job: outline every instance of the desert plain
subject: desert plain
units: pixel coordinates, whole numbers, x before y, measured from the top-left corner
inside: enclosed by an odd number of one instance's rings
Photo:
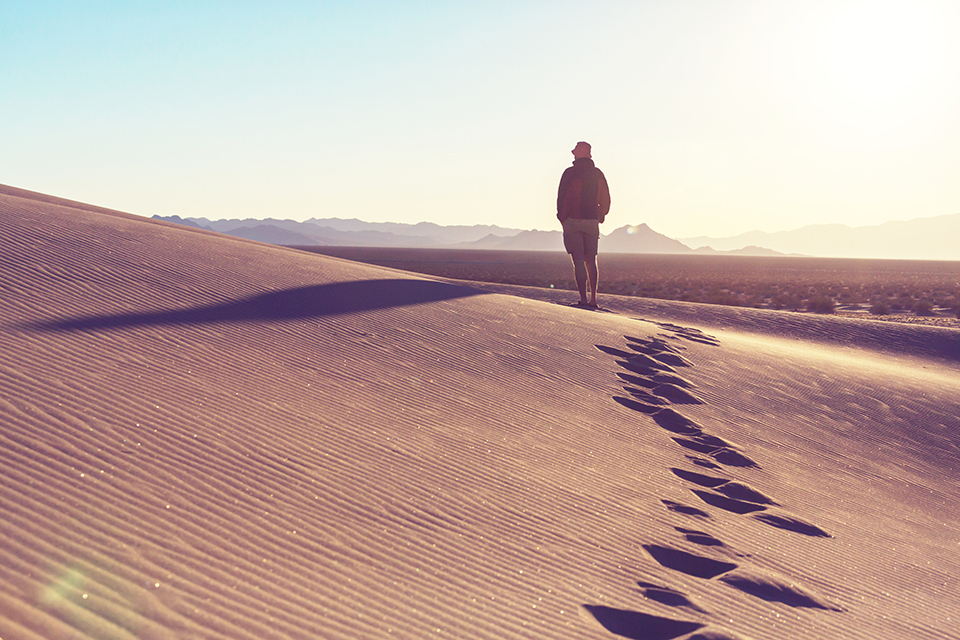
[[[9,187],[0,187],[0,368],[0,638],[569,638],[657,640],[960,638],[960,329],[607,294],[601,312],[569,308],[570,291],[424,275],[219,235]]]
[[[644,254],[606,253],[602,237],[600,243],[600,293],[773,310],[827,313],[880,320],[960,327],[960,261],[822,258],[803,256],[747,256],[716,254]],[[486,251],[456,249],[325,246],[308,246],[301,249],[361,262],[448,278],[577,291],[568,256],[562,251]]]

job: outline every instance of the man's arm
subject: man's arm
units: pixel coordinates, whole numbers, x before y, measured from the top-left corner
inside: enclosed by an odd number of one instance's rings
[[[611,201],[608,185],[604,175],[599,169],[597,169],[598,179],[598,190],[597,194],[598,206],[598,220],[602,223],[610,209]]]
[[[557,218],[562,221],[562,207],[569,181],[570,168],[568,168],[562,175],[558,189],[557,208]]]

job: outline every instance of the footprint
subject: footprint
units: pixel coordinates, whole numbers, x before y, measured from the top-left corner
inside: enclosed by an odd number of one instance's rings
[[[685,505],[669,500],[663,499],[662,502],[668,510],[672,512],[690,516],[705,518],[709,519],[711,517],[708,513],[697,508]]]
[[[686,455],[686,458],[696,465],[706,468],[716,470],[720,470],[723,468],[721,466],[707,459],[696,456],[690,455]]]
[[[717,491],[731,498],[744,501],[767,505],[778,505],[775,501],[744,483],[736,481],[732,481],[716,488]]]
[[[725,546],[722,541],[707,533],[700,531],[682,528],[683,527],[674,527],[676,531],[682,533],[687,541],[704,546]]]
[[[726,448],[718,450],[710,455],[722,465],[737,467],[761,468],[758,464],[744,455],[732,449]]]
[[[834,537],[822,529],[814,525],[791,516],[778,515],[773,513],[755,514],[753,517],[767,524],[778,528],[813,537],[820,537],[831,538]]]
[[[653,414],[653,418],[656,423],[665,430],[684,435],[702,435],[702,428],[695,422],[687,418],[671,408],[665,408]]]
[[[735,573],[723,576],[718,580],[741,591],[765,601],[782,603],[792,607],[811,608],[842,612],[843,608],[834,605],[825,599],[800,586],[793,582],[772,574],[763,573],[741,569]]]
[[[647,354],[667,352],[679,354],[686,348],[679,345],[672,345],[668,343],[666,338],[657,337],[651,338],[640,338],[629,336],[624,336],[625,340],[633,344],[627,345],[638,350],[648,349]]]
[[[718,492],[730,498],[759,504],[776,505],[777,503],[760,492],[743,483],[721,478],[675,468],[670,468],[674,474],[683,479],[705,487],[712,488]]]
[[[671,467],[670,471],[682,479],[689,481],[704,487],[713,488],[728,482],[728,479],[724,478],[716,477]]]
[[[634,640],[672,640],[700,629],[706,625],[701,623],[660,617],[635,611],[626,610],[597,605],[584,605],[585,609],[609,632]]]
[[[737,568],[736,564],[713,559],[672,548],[655,545],[643,545],[643,547],[658,563],[667,568],[693,576],[705,579],[710,579],[729,572]]]
[[[668,404],[668,401],[644,390],[633,387],[624,387],[624,390],[631,394],[636,399],[648,404],[659,405],[663,405]]]
[[[709,505],[742,515],[758,511],[766,510],[765,506],[750,502],[730,498],[723,495],[702,490],[694,489],[690,490]]]
[[[607,354],[622,358],[627,359],[637,354],[630,352],[619,349],[618,348],[601,345],[594,345],[597,349]]]
[[[660,410],[660,407],[643,403],[637,400],[620,396],[614,396],[613,400],[619,404],[633,410],[648,414],[654,413]]]
[[[673,366],[688,367],[692,367],[693,363],[679,354],[664,352],[650,355],[655,359],[665,364]]]
[[[724,448],[708,442],[702,442],[699,438],[699,436],[704,434],[699,434],[690,438],[675,438],[672,440],[682,447],[698,453],[704,453],[708,455],[711,455]]]
[[[693,363],[683,357],[683,352],[687,348],[678,344],[670,344],[667,339],[680,340],[675,336],[667,336],[660,338],[651,338],[642,341],[638,338],[632,338],[629,336],[624,336],[628,340],[626,345],[638,353],[643,353],[658,359],[662,356],[677,356],[678,359],[671,362],[668,360],[663,360],[665,363],[676,366],[693,366]]]
[[[722,465],[738,467],[746,467],[761,468],[756,463],[744,455],[734,450],[731,446],[715,436],[703,434],[687,438],[673,438],[673,440],[685,448],[709,455]],[[719,446],[718,442],[724,444]]]
[[[693,363],[666,345],[661,346],[657,346],[645,344],[636,344],[632,343],[627,346],[638,353],[647,355],[659,361],[672,366],[692,367]]]
[[[707,580],[720,576],[718,580],[745,593],[769,602],[778,602],[794,607],[815,608],[834,611],[845,611],[823,598],[795,583],[770,572],[740,567],[733,563],[721,561],[672,548],[655,545],[643,545],[643,547],[658,563],[667,568]]]
[[[674,607],[688,608],[703,613],[707,612],[695,604],[681,592],[671,588],[643,582],[638,582],[638,585],[643,589],[643,593],[646,598]]]
[[[696,385],[679,376],[667,373],[655,371],[639,365],[633,365],[627,362],[617,361],[617,363],[631,371],[640,374],[639,376],[618,372],[617,376],[624,380],[636,385],[652,389],[662,384],[669,384],[687,389],[692,388],[696,388]]]
[[[622,380],[631,384],[644,387],[650,389],[654,388],[658,383],[648,378],[633,375],[619,372],[616,375]]]
[[[659,348],[653,344],[653,340],[649,339],[644,339],[627,336],[624,337],[628,342],[628,347],[637,352],[652,355],[663,352],[663,349]]]
[[[670,323],[658,322],[653,322],[662,328],[670,331],[681,338],[714,346],[719,346],[720,342],[718,339],[705,333],[698,329],[690,327],[684,327]]]
[[[673,403],[680,404],[703,404],[703,402],[697,398],[687,390],[674,384],[660,384],[653,388],[652,392],[656,395],[666,399]]]
[[[642,376],[653,376],[662,371],[650,367],[638,362],[627,360],[618,360],[617,364],[626,369]]]
[[[676,373],[675,369],[671,366],[662,362],[651,356],[639,353],[634,353],[625,359],[629,362],[648,367],[655,370],[665,371],[672,373]]]
[[[724,448],[726,443],[719,444],[707,438],[706,434],[700,433],[689,438],[673,438],[674,441],[685,448],[705,454],[710,455],[719,450]]]
[[[681,387],[692,389],[698,387],[695,384],[685,379],[678,375],[664,372],[656,373],[651,378],[654,382],[674,384]]]

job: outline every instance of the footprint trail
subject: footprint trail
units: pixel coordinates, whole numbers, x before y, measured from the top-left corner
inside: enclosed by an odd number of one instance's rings
[[[762,468],[736,445],[708,432],[704,427],[677,411],[672,405],[704,404],[696,395],[696,385],[679,374],[677,369],[695,370],[695,365],[685,354],[684,341],[720,348],[720,340],[693,328],[658,322],[661,333],[647,338],[625,336],[626,348],[598,345],[597,350],[614,357],[624,395],[613,395],[614,402],[651,420],[667,434],[685,460],[698,470],[676,466],[669,469],[702,504],[698,507],[664,499],[662,503],[670,513],[707,525],[712,519],[710,508],[751,518],[757,522],[792,533],[817,538],[833,538],[828,532],[784,511],[775,499],[766,495],[735,475]],[[698,553],[660,544],[642,544],[649,557],[663,568],[734,589],[761,600],[801,608],[839,612],[844,610],[793,580],[741,562],[751,556],[734,553],[720,538],[701,528],[673,527],[682,540],[702,550]],[[739,637],[696,622],[663,618],[636,611],[629,611],[594,605],[583,605],[610,633],[639,640],[669,639],[684,636],[688,639],[731,639]],[[703,616],[709,614],[686,594],[671,587],[638,581],[645,599]]]

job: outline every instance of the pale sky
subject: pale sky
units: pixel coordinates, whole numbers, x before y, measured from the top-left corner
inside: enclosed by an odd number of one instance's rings
[[[913,0],[726,0],[383,2],[60,2],[0,0],[0,183],[140,214],[211,218],[356,218],[371,221],[495,224],[515,228],[555,229],[556,185],[578,139],[592,142],[595,161],[608,177],[614,206],[602,231],[640,222],[672,237],[725,236],[751,230],[779,231],[816,223],[872,224],[960,212],[960,2]]]

